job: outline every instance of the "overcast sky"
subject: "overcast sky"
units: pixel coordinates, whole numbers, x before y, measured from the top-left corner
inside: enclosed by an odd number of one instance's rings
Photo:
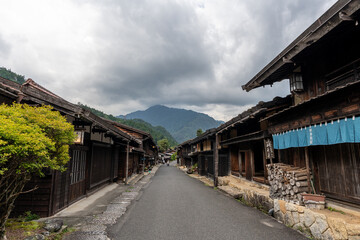
[[[289,93],[287,80],[270,87],[257,89],[247,93],[240,87],[247,82],[333,4],[334,0],[178,0],[121,0],[71,0],[0,0],[0,65],[34,80],[38,83],[71,102],[75,103],[80,102],[114,115],[124,114],[138,110],[143,110],[155,104],[184,108],[206,113],[219,120],[228,120],[260,101],[268,101],[278,95],[283,97]]]

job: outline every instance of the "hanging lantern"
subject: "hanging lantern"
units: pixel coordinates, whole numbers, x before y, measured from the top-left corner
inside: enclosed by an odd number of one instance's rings
[[[303,81],[301,73],[293,73],[290,77],[290,91],[293,92],[297,92],[302,91],[304,90],[303,85]]]

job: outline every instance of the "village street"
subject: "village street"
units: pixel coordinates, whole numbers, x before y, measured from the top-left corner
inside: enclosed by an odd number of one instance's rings
[[[151,182],[144,190],[141,197],[131,205],[124,215],[120,218],[117,223],[107,229],[107,235],[112,239],[307,239],[297,232],[279,223],[274,219],[255,209],[241,204],[234,199],[227,196],[219,191],[209,187],[197,180],[189,177],[175,167],[163,165],[156,173]]]

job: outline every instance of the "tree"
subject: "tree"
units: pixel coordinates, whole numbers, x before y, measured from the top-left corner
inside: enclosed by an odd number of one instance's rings
[[[202,129],[198,129],[196,133],[197,137],[201,135],[202,133],[203,135],[203,130]]]
[[[160,147],[160,152],[164,152],[168,150],[169,146],[169,144],[168,139],[164,138],[158,141],[158,143],[159,149]]]
[[[171,161],[173,161],[177,159],[177,154],[175,151],[175,153],[171,155]]]
[[[12,106],[0,105],[0,206],[0,239],[5,239],[5,223],[10,214],[16,199],[23,191],[24,186],[30,180],[32,175],[44,176],[43,169],[50,169],[64,171],[66,163],[69,161],[69,144],[72,144],[75,138],[74,129],[73,125],[67,122],[65,117],[61,116],[59,112],[53,111],[50,106],[34,107],[14,103]]]

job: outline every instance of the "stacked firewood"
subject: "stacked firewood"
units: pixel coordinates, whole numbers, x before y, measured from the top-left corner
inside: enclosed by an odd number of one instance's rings
[[[268,164],[266,165],[268,173],[268,178],[270,185],[270,197],[273,198],[296,202],[297,203],[302,203],[302,198],[301,193],[308,192],[307,173],[306,168],[295,167],[293,166],[281,163],[275,163],[273,164]]]

